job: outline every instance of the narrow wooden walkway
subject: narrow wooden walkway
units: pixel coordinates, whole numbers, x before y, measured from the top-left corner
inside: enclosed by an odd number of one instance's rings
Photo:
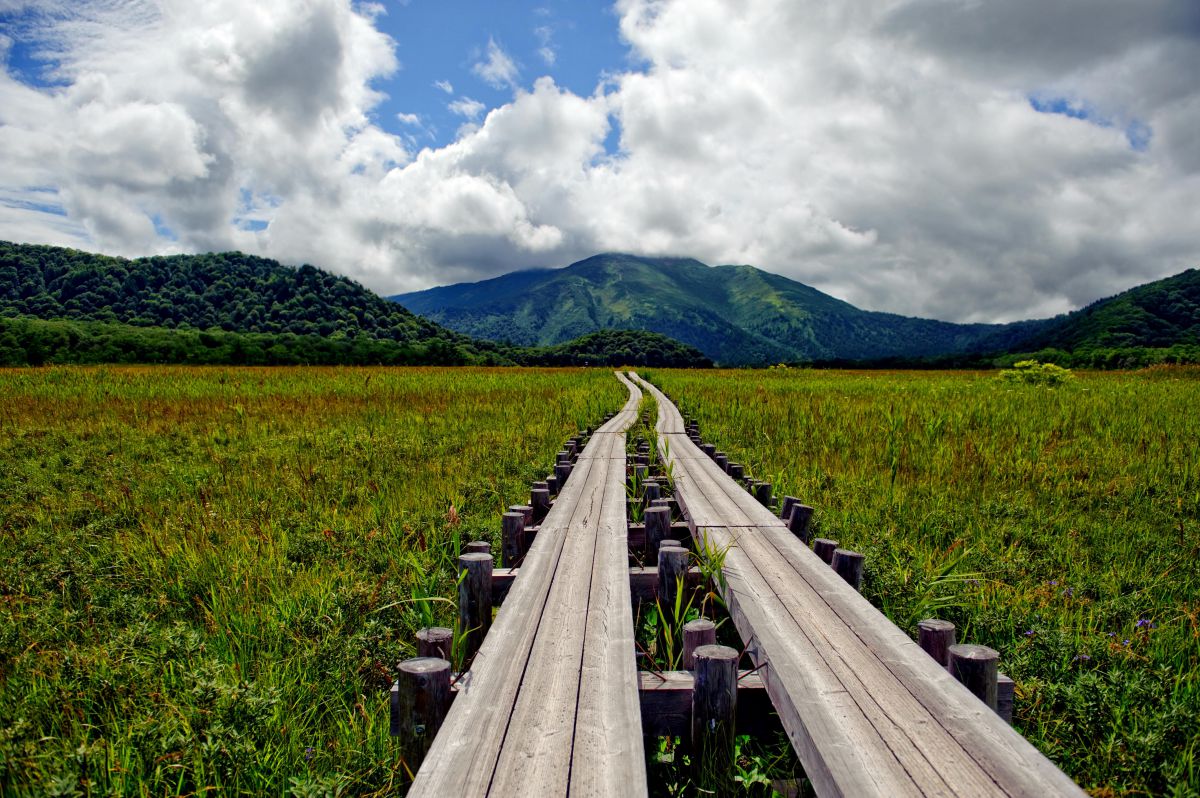
[[[468,672],[459,681],[457,698],[412,784],[410,796],[634,796],[647,794],[629,579],[626,508],[625,432],[635,421],[641,392],[620,374],[631,395],[622,411],[593,434],[538,532],[516,579]]]
[[[688,438],[680,412],[658,389],[632,376],[658,399],[659,448],[673,470],[675,493],[697,542],[725,550],[725,601],[809,778],[820,796],[1081,796],[1083,790],[948,673],[843,580]]]

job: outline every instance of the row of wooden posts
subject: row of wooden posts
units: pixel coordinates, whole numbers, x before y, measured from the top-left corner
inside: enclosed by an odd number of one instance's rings
[[[956,626],[947,620],[926,619],[918,623],[918,644],[960,682],[1008,722],[1012,722],[1015,687],[1013,680],[998,670],[999,652],[986,646],[956,643]],[[780,516],[791,532],[811,547],[820,558],[857,590],[861,590],[865,560],[862,554],[841,548],[837,540],[826,538],[810,539],[811,521],[814,509],[792,496],[786,496],[782,503]],[[690,418],[686,423],[686,431],[690,439],[734,480],[742,484],[764,506],[774,509],[771,483],[757,480],[746,474],[743,465],[730,461],[727,455],[701,439],[698,424]]]
[[[532,485],[529,504],[511,506],[501,519],[501,570],[497,573],[488,541],[468,542],[459,558],[457,632],[441,627],[421,629],[416,634],[417,656],[400,663],[391,694],[391,734],[399,738],[401,754],[414,774],[444,720],[453,697],[452,656],[466,670],[490,628],[494,604],[502,598],[527,551],[591,433],[589,429],[568,440],[557,456],[553,475]],[[683,625],[683,666],[691,674],[642,674],[643,706],[670,706],[665,715],[656,715],[656,731],[687,735],[693,747],[693,760],[701,765],[732,762],[739,692],[750,693],[754,707],[768,703],[760,676],[739,670],[740,651],[716,643],[716,622],[702,617]],[[701,573],[690,567],[684,525],[671,523],[679,507],[650,475],[648,444],[642,443],[633,457],[630,469],[644,488],[644,525],[630,524],[630,539],[643,530],[641,553],[643,561],[657,564],[655,568],[630,569],[634,599],[657,598],[662,608],[674,608],[677,590],[691,588]],[[1011,723],[1014,683],[998,671],[998,653],[988,647],[957,644],[952,622],[930,619],[920,622],[918,644],[986,704]],[[778,513],[789,529],[850,585],[861,590],[865,557],[828,538],[811,539],[812,508],[793,496],[785,496]],[[772,484],[747,475],[743,466],[701,439],[696,422],[688,421],[687,432],[695,444],[766,507],[775,510]],[[678,716],[682,691],[690,695],[690,727],[684,730],[670,720]],[[656,679],[672,689],[657,689]],[[711,772],[727,769],[718,764]]]

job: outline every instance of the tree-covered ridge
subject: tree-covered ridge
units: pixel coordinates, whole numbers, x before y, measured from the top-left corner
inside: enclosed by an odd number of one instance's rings
[[[714,360],[729,365],[805,361],[836,358],[917,357],[974,350],[980,341],[996,336],[1006,340],[1024,336],[1032,325],[965,325],[865,311],[798,282],[745,265],[711,267],[693,259],[637,257],[618,253],[594,256],[562,269],[516,272],[479,283],[448,286],[392,297],[395,301],[456,331],[482,338],[528,345],[552,345],[601,329],[639,329],[662,333],[699,349]]]
[[[556,346],[528,350],[533,358],[524,362],[548,365],[630,366],[681,368],[709,368],[713,362],[697,349],[660,334],[634,330],[602,330]]]
[[[1072,352],[1083,350],[1114,349],[1130,347],[1164,348],[1180,345],[1200,345],[1200,270],[1190,269],[1175,276],[1139,286],[1112,297],[1100,300],[1072,313],[1053,319],[1039,332],[1023,344],[1027,348],[1054,348]]]
[[[307,265],[292,269],[272,260],[239,253],[170,256],[128,260],[62,248],[0,242],[0,315],[110,322],[149,327],[216,329],[241,333],[366,336],[400,342],[443,339],[456,344],[466,344],[468,339],[413,314],[350,280]]]

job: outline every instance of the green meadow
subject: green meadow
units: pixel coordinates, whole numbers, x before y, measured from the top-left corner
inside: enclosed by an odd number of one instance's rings
[[[914,637],[918,620],[937,616],[956,622],[960,641],[986,644],[1001,652],[1001,668],[1017,681],[1015,727],[1094,795],[1200,795],[1200,410],[1200,369],[1157,368],[1135,373],[1082,374],[1058,387],[1007,383],[992,373],[936,372],[841,372],[783,369],[760,371],[642,371],[700,423],[702,434],[760,478],[815,507],[815,532],[867,555],[865,596]]]
[[[6,795],[393,794],[408,778],[388,736],[387,688],[394,662],[414,654],[412,633],[433,621],[448,626],[454,617],[454,564],[459,541],[496,538],[503,509],[528,498],[529,482],[544,476],[563,440],[624,402],[625,391],[607,370],[134,368],[0,369],[0,791]]]

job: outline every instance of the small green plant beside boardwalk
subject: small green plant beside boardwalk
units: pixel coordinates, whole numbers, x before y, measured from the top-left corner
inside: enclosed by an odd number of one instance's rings
[[[621,404],[625,389],[605,370],[93,368],[0,371],[0,787],[4,795],[394,794],[407,780],[388,734],[388,690],[396,661],[414,655],[413,636],[418,627],[454,625],[455,563],[459,541],[490,540],[499,548],[500,515],[543,472],[566,436]]]
[[[913,636],[920,619],[936,615],[956,623],[961,637],[999,650],[1002,669],[1017,682],[1015,726],[1067,773],[1096,794],[1194,794],[1200,790],[1200,487],[1200,369],[1158,369],[1139,374],[1081,374],[1056,388],[1007,383],[992,374],[952,373],[785,371],[657,372],[645,375],[672,394],[725,451],[785,492],[815,507],[813,535],[835,538],[867,556],[864,595]]]

